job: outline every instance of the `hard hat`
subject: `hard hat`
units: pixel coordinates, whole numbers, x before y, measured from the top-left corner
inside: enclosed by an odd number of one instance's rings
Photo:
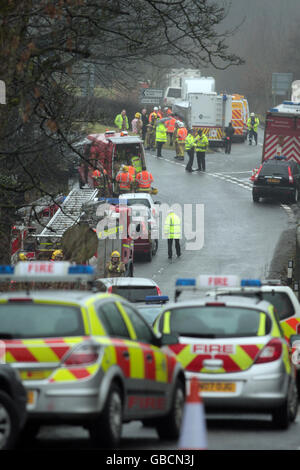
[[[63,257],[63,251],[61,250],[55,250],[52,254],[52,260],[53,260],[57,257],[59,257],[57,256]]]
[[[21,260],[22,261],[26,261],[27,259],[26,255],[23,253],[19,253],[18,257],[20,261]]]
[[[117,251],[113,251],[111,254],[111,258],[116,257],[120,258],[120,253]]]
[[[123,165],[122,168],[122,170],[126,172],[126,171],[130,170],[129,169],[127,165]]]
[[[158,111],[158,107],[154,107],[154,109],[153,107],[154,111]]]
[[[249,115],[252,117],[256,116],[255,115],[255,113],[253,112]]]
[[[139,119],[141,116],[142,115],[138,112],[134,115],[136,116],[134,117]]]

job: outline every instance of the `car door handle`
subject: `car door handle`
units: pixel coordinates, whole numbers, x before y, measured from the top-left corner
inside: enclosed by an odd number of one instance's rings
[[[153,358],[151,354],[148,354],[146,355],[146,359],[148,362],[152,362],[153,360]]]
[[[129,359],[130,356],[128,351],[124,351],[122,354],[122,355],[125,359]]]

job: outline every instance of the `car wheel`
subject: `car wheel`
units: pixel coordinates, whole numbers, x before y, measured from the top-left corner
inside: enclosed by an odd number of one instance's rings
[[[272,420],[275,427],[281,429],[287,429],[291,422],[295,421],[297,415],[298,407],[298,398],[297,387],[294,379],[291,379],[289,386],[288,395],[285,401],[282,406],[274,410],[272,414]]]
[[[253,193],[252,192],[253,202],[258,203],[260,199],[260,197]]]
[[[151,246],[148,253],[147,252],[146,259],[149,263],[150,262],[152,261],[153,253],[152,243]]]
[[[5,450],[13,448],[17,438],[19,434],[19,424],[18,414],[16,410],[13,402],[11,398],[4,392],[0,391],[0,450]]]
[[[180,434],[181,425],[185,400],[185,395],[183,382],[177,379],[174,390],[172,404],[171,409],[169,413],[166,417],[157,420],[156,425],[156,429],[158,434],[161,439],[177,439]]]
[[[152,254],[154,257],[157,252],[158,248],[158,240],[154,240]]]
[[[292,193],[290,199],[291,203],[297,203],[299,198],[299,193],[297,188],[296,188],[294,193]]]
[[[122,429],[123,406],[122,401],[122,397],[120,389],[116,384],[112,384],[108,394],[106,402],[101,416],[94,422],[90,425],[89,430],[91,440],[94,445],[101,448],[117,448],[120,442]]]

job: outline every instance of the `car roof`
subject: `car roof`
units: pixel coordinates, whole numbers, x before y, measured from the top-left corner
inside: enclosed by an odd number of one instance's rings
[[[119,286],[138,287],[148,287],[157,286],[157,284],[152,279],[146,278],[132,277],[134,278],[128,277],[117,277],[113,278],[98,278],[97,281],[100,281],[107,286],[115,285]]]
[[[112,294],[102,293],[93,293],[92,291],[76,290],[55,290],[49,289],[47,290],[29,290],[29,292],[21,291],[14,292],[14,291],[5,292],[0,294],[0,301],[4,299],[23,299],[31,298],[35,300],[41,300],[53,302],[53,301],[67,303],[77,303],[83,306],[87,299],[96,298],[99,300],[103,299],[104,300],[108,298],[108,296],[119,300],[120,296]]]
[[[124,194],[119,196],[119,199],[147,199],[151,201],[153,201],[153,200],[150,194],[146,193],[127,193],[129,194]]]
[[[191,300],[187,301],[170,303],[167,307],[163,308],[164,313],[170,309],[182,308],[191,307],[205,307],[209,304],[218,303],[224,303],[228,307],[238,307],[254,309],[262,311],[269,313],[269,308],[272,304],[270,302],[253,297],[231,296],[230,297],[226,296],[218,296],[217,299],[207,298],[209,297],[199,299]]]

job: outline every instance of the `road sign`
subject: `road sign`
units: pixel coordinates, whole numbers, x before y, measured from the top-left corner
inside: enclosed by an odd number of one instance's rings
[[[284,95],[288,92],[289,92],[291,88],[291,84],[293,80],[293,74],[291,73],[273,73],[272,76],[272,94],[279,95]]]
[[[141,97],[140,100],[141,103],[144,104],[155,104],[159,105],[160,103],[160,99],[158,98],[147,98]]]
[[[163,98],[164,90],[162,89],[158,89],[144,88],[146,89],[141,89],[141,98]]]

